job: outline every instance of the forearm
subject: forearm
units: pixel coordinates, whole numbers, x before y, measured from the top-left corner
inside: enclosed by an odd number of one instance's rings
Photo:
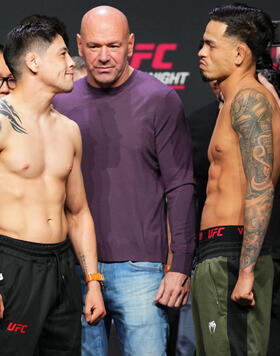
[[[173,253],[173,258],[170,271],[188,274],[191,270],[195,244],[195,219],[194,196],[194,188],[193,184],[186,184],[173,190],[167,194],[168,204],[168,212],[171,234],[171,249]]]
[[[85,274],[90,273],[98,273],[97,260],[97,250],[95,233],[93,221],[90,213],[88,209],[85,209],[76,214],[67,213],[68,229],[68,233],[70,238],[76,254],[79,261],[82,269]]]
[[[247,198],[245,201],[245,205],[244,232],[243,242],[242,246],[240,260],[240,270],[253,271],[254,267],[256,263],[261,250],[268,225],[270,219],[273,202],[274,189],[272,183],[270,183],[262,194],[254,198]]]

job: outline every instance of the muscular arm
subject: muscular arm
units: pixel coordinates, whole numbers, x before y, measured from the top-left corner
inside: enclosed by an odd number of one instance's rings
[[[231,119],[232,125],[238,134],[243,166],[247,182],[244,210],[244,234],[240,260],[240,270],[239,277],[235,291],[239,284],[241,286],[242,275],[250,284],[249,288],[252,292],[254,277],[253,271],[259,255],[270,218],[273,201],[274,188],[272,182],[273,154],[272,115],[272,110],[271,106],[263,94],[253,89],[244,89],[237,94],[232,104],[231,111]],[[238,302],[240,298],[233,293]],[[246,274],[248,271],[251,275]]]
[[[81,160],[81,139],[78,127],[75,124],[75,133],[74,137],[75,147],[75,155],[72,169],[67,181],[66,198],[66,214],[68,225],[68,233],[81,266],[85,274],[88,273],[97,273],[97,251],[95,234],[93,221],[89,210],[86,198],[80,166]],[[85,314],[86,320],[90,323],[97,323],[101,318],[105,316],[105,310],[99,284],[97,281],[91,281],[88,285],[88,291],[85,302]]]

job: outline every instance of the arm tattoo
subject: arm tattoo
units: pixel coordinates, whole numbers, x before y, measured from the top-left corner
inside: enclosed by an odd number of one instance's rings
[[[247,181],[247,188],[245,200],[244,217],[244,235],[240,259],[240,269],[244,269],[250,266],[254,267],[261,249],[270,217],[273,200],[273,196],[274,190],[271,179],[273,164],[273,148],[272,125],[272,109],[270,104],[262,93],[254,89],[243,89],[237,93],[233,101],[230,112],[232,125],[238,135],[243,166]]]
[[[82,270],[83,270],[85,275],[88,274],[88,269],[86,261],[86,257],[84,255],[80,254],[79,255],[80,263]]]
[[[23,128],[21,119],[19,117],[11,105],[9,105],[5,99],[2,99],[0,103],[0,114],[1,114],[7,117],[10,121],[10,123],[12,127],[16,132],[20,133],[27,134],[27,131]]]

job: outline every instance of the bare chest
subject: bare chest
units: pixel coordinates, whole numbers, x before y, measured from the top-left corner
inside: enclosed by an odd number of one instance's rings
[[[14,133],[7,143],[6,147],[1,151],[0,158],[0,166],[3,170],[7,170],[11,173],[24,178],[36,179],[44,175],[55,177],[59,179],[66,179],[72,169],[74,154],[74,150],[71,141],[66,136],[53,131],[44,134],[30,131],[26,134]]]
[[[208,157],[210,162],[221,163],[228,163],[230,164],[237,160],[241,160],[239,145],[238,137],[231,125],[230,117],[226,115],[219,115],[216,124],[215,128],[212,135],[208,150]]]

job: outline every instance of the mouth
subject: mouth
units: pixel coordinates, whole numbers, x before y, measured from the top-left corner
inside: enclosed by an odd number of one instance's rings
[[[206,67],[206,66],[205,62],[201,61],[200,62],[200,68]]]
[[[112,66],[108,67],[95,67],[95,69],[99,72],[106,72],[104,73],[109,72],[114,68]]]

